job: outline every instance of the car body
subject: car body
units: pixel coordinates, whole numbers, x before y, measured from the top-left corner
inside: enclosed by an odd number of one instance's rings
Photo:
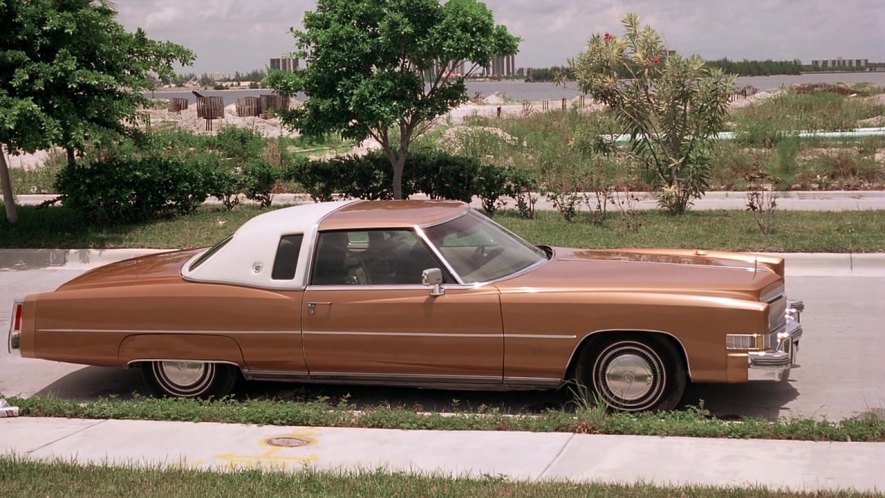
[[[342,201],[285,208],[258,215],[213,248],[176,251],[131,259],[94,269],[47,293],[32,295],[16,302],[9,336],[10,348],[27,357],[93,365],[142,367],[149,386],[160,395],[214,397],[228,393],[238,378],[281,381],[389,384],[462,389],[554,389],[574,380],[615,409],[630,411],[675,408],[687,382],[722,383],[786,379],[802,333],[799,302],[788,302],[784,293],[784,259],[762,255],[686,250],[605,250],[535,247],[462,203],[449,201]]]

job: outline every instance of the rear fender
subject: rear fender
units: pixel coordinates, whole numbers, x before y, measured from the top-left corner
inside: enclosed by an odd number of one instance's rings
[[[118,353],[118,358],[121,364],[129,364],[152,360],[187,360],[225,363],[244,366],[243,355],[239,345],[234,339],[225,336],[194,333],[195,334],[141,334],[128,336],[121,342]]]

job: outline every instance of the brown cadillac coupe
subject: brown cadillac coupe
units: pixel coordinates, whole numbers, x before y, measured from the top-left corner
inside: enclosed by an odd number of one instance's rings
[[[50,292],[28,296],[15,302],[8,345],[23,356],[83,364],[140,368],[153,391],[161,396],[204,397],[225,395],[240,378],[282,381],[390,384],[463,389],[555,389],[571,381],[583,384],[596,397],[618,410],[672,409],[678,404],[687,382],[738,383],[754,380],[787,379],[802,332],[799,319],[802,303],[785,299],[783,259],[758,255],[684,250],[592,250],[532,246],[462,203],[430,201],[348,201],[291,207],[256,216],[214,247],[145,256],[97,268]]]

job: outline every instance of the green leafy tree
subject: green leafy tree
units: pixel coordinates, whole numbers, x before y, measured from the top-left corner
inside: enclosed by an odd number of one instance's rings
[[[509,34],[504,26],[494,24],[492,13],[484,4],[475,0],[450,0],[442,4],[437,0],[319,0],[315,11],[305,13],[302,30],[293,30],[299,57],[307,60],[306,69],[290,74],[275,71],[268,74],[267,84],[281,95],[292,96],[302,91],[309,97],[304,106],[283,115],[284,121],[308,136],[336,132],[345,138],[360,141],[370,137],[379,142],[393,169],[392,188],[396,199],[402,199],[402,180],[410,143],[431,125],[432,120],[467,100],[464,78],[480,67],[488,65],[494,55],[510,55],[516,52],[519,39]]]
[[[195,57],[191,51],[174,43],[149,40],[141,29],[129,34],[115,19],[116,13],[111,2],[87,0],[0,0],[0,75],[0,143],[10,153],[32,152],[38,149],[59,146],[65,149],[69,165],[74,163],[76,154],[97,137],[124,133],[137,119],[139,110],[147,101],[141,92],[153,87],[147,76],[152,72],[167,81],[174,77],[172,63],[190,64]],[[15,212],[5,153],[0,153],[0,175],[8,220],[15,221]]]
[[[629,135],[632,149],[654,175],[657,181],[659,205],[674,214],[684,213],[693,199],[700,198],[706,189],[709,175],[709,147],[712,135],[720,130],[727,112],[728,97],[734,86],[734,77],[717,68],[709,69],[698,55],[684,58],[667,50],[660,37],[650,26],[641,26],[636,14],[628,14],[622,19],[626,34],[619,36],[594,34],[589,40],[587,49],[571,62],[581,89],[609,106]],[[620,78],[625,72],[629,79]]]

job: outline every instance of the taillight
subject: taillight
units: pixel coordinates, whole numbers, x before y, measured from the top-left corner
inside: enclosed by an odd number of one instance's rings
[[[22,325],[22,313],[23,303],[16,303],[15,305],[13,323],[12,330],[15,332],[20,332]]]

